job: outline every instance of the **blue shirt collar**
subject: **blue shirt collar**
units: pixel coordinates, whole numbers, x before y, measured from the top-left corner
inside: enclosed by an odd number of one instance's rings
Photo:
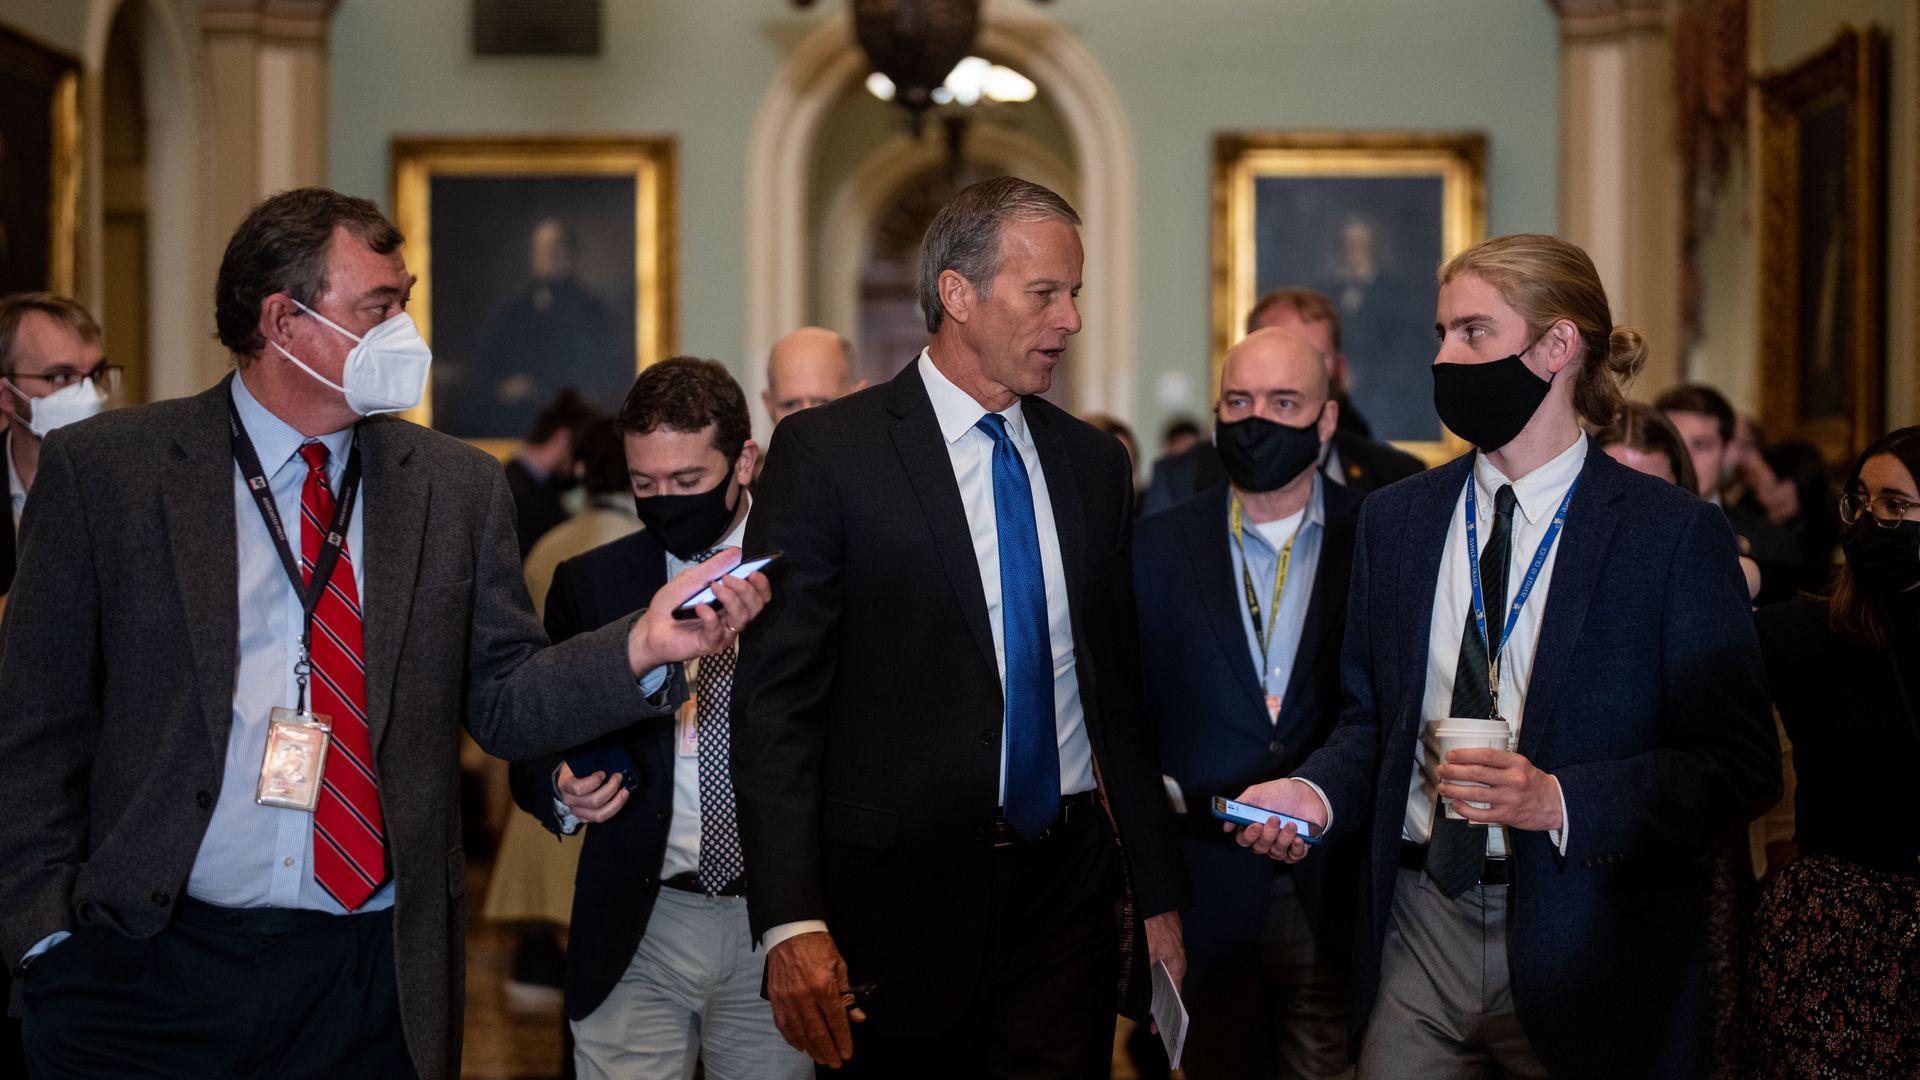
[[[237,370],[231,382],[231,396],[239,413],[242,426],[252,443],[263,468],[270,478],[292,459],[300,448],[308,442],[320,442],[327,446],[329,453],[329,474],[338,477],[353,438],[353,426],[313,438],[306,437],[271,412],[250,393],[241,374]]]
[[[1324,484],[1328,481],[1316,464],[1313,468],[1314,474],[1311,491],[1304,508],[1304,513],[1299,526],[1298,534],[1304,536],[1311,529],[1324,527]],[[1249,519],[1243,528],[1243,537],[1263,547],[1272,548]],[[1229,503],[1227,512],[1231,520],[1232,502],[1238,497],[1229,485]]]

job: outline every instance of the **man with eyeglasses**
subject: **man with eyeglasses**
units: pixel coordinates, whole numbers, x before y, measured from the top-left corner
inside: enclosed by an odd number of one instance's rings
[[[50,430],[99,413],[116,384],[119,368],[104,362],[101,330],[95,319],[76,301],[48,292],[25,292],[0,298],[0,387],[0,415],[6,419],[5,451],[11,515],[10,527],[0,531],[0,598],[10,591],[16,564],[15,540],[29,492],[38,470],[41,441]]]

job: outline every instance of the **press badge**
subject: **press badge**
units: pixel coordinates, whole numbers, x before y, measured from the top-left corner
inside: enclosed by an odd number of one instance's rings
[[[255,802],[260,805],[311,812],[316,808],[330,737],[330,716],[285,707],[272,709],[267,742]]]

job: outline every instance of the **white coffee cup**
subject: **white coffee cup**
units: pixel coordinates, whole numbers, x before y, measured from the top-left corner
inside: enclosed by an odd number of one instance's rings
[[[1493,749],[1507,751],[1512,750],[1512,733],[1508,722],[1483,718],[1449,717],[1427,724],[1425,741],[1437,764],[1445,762],[1445,755],[1453,750],[1468,749]],[[1456,819],[1464,817],[1452,806],[1452,800],[1443,798],[1446,816]],[[1490,804],[1468,802],[1476,809],[1487,810]],[[1459,786],[1486,786],[1474,782],[1458,781]]]

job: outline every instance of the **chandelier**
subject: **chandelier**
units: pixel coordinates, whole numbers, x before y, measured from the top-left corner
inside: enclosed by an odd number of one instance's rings
[[[848,0],[855,36],[879,79],[867,82],[877,96],[890,97],[881,88],[891,89],[890,100],[907,111],[910,130],[918,137],[929,109],[953,100],[969,103],[984,96],[992,100],[1024,100],[1032,96],[1030,81],[1023,97],[1014,96],[1019,86],[1002,78],[1001,85],[1014,87],[1003,96],[968,88],[978,84],[974,68],[991,66],[969,55],[980,23],[980,0]],[[797,7],[811,7],[816,0],[791,0]],[[960,87],[951,84],[956,75],[964,75]],[[963,73],[958,71],[964,61],[972,61]]]

